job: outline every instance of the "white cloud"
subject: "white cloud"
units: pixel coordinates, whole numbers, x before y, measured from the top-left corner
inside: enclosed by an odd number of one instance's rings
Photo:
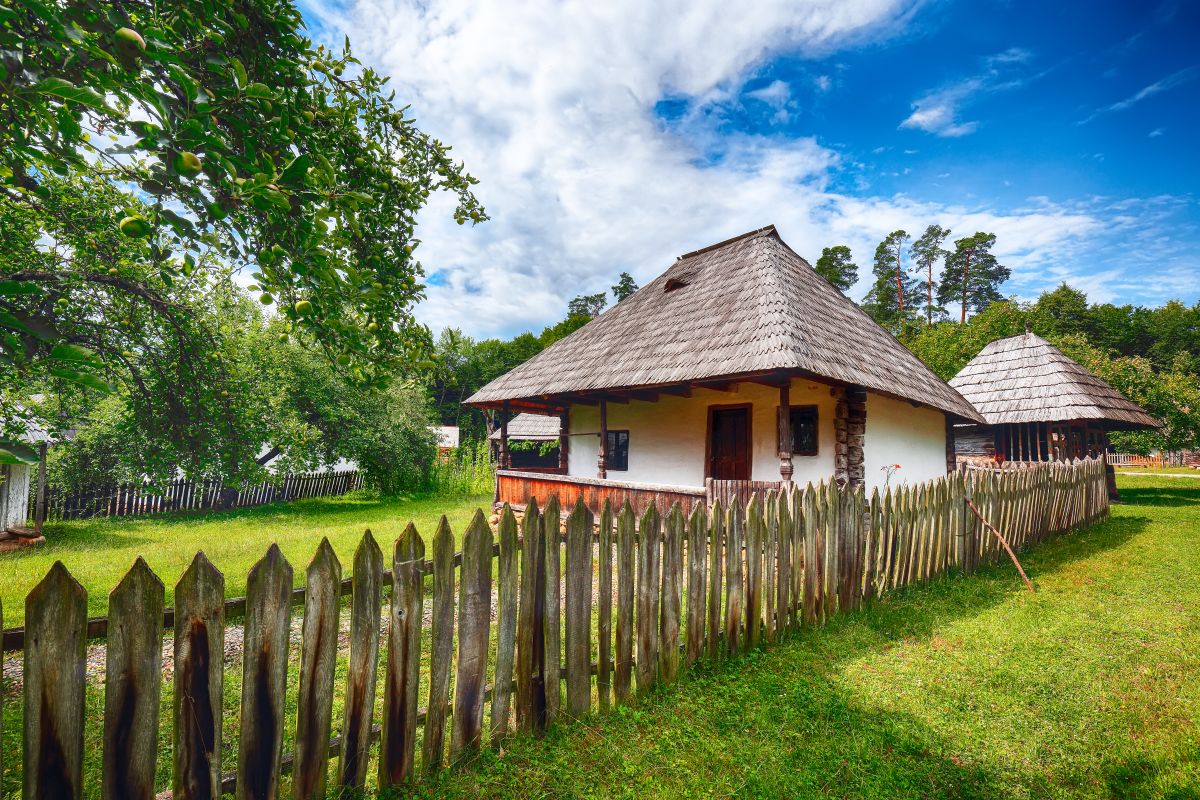
[[[1110,105],[1096,110],[1085,118],[1079,121],[1078,125],[1084,125],[1102,115],[1113,112],[1125,110],[1149,98],[1191,81],[1200,75],[1200,66],[1193,66],[1178,71],[1144,87],[1132,95]]]
[[[917,6],[907,0],[814,0],[771,3],[753,13],[719,0],[676,2],[662,6],[627,0],[599,3],[522,0],[501,4],[462,0],[431,3],[390,0],[355,0],[350,6],[305,7],[330,42],[349,34],[357,56],[384,72],[423,128],[450,144],[481,182],[477,190],[492,219],[477,227],[459,227],[450,220],[450,197],[438,197],[420,217],[421,261],[438,279],[417,314],[434,329],[455,325],[476,336],[507,335],[560,320],[569,297],[607,290],[622,270],[644,284],[672,263],[677,255],[772,222],[799,253],[814,258],[825,245],[849,243],[865,273],[878,238],[899,226],[915,231],[936,220],[960,233],[995,230],[1002,247],[1020,242],[1027,250],[1012,255],[1022,266],[1045,252],[1052,261],[1070,256],[1079,241],[1104,227],[1089,211],[1044,205],[1007,214],[921,202],[905,197],[855,197],[831,188],[844,157],[816,139],[731,134],[701,112],[667,125],[654,112],[656,102],[682,98],[690,109],[711,109],[737,100],[760,64],[781,53],[813,57],[901,30]],[[789,87],[770,84],[761,100],[778,100]],[[861,192],[869,184],[857,174]]]
[[[1153,130],[1148,134],[1149,138],[1156,138],[1162,136],[1165,132],[1165,128],[1159,127]]]
[[[1019,88],[1033,78],[1021,76],[1018,71],[1032,59],[1032,53],[1023,49],[1014,47],[983,59],[984,70],[979,74],[957,81],[926,94],[912,103],[913,112],[900,123],[900,127],[922,130],[941,137],[953,138],[968,135],[976,131],[980,123],[976,121],[959,122],[960,113],[980,96],[988,93]]]
[[[778,109],[786,105],[791,96],[790,87],[786,82],[778,79],[761,88],[747,92],[745,96],[758,100]]]
[[[826,75],[819,75],[814,78],[814,84],[818,91],[822,92],[828,92],[832,87],[832,80],[830,76]]]

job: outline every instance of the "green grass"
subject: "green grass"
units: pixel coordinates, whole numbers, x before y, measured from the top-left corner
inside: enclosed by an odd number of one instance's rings
[[[1194,475],[1200,479],[1200,470],[1187,466],[1179,466],[1153,467],[1131,466],[1119,466],[1114,468],[1118,474],[1130,475],[1143,474],[1153,475],[1162,474]]]
[[[452,773],[419,789],[419,796],[593,797],[1080,798],[1196,798],[1200,792],[1200,480],[1121,477],[1123,502],[1103,524],[1043,544],[1021,558],[1039,591],[1030,596],[1010,565],[986,569],[969,578],[949,578],[905,593],[736,661],[700,668],[673,688],[631,709],[557,728],[540,741],[518,737],[501,754],[485,752],[472,769]]]
[[[0,600],[3,604],[5,628],[23,624],[25,597],[59,559],[88,591],[89,614],[96,616],[107,614],[107,596],[139,555],[143,557],[167,586],[167,606],[171,606],[174,585],[197,551],[202,550],[225,575],[227,596],[244,596],[246,573],[274,541],[293,566],[296,585],[304,584],[304,572],[322,536],[328,537],[348,577],[351,571],[353,553],[365,529],[371,529],[390,562],[391,545],[411,519],[428,543],[442,514],[446,515],[456,535],[461,535],[476,507],[490,508],[491,497],[381,499],[359,493],[340,497],[318,498],[241,510],[193,515],[85,520],[46,524],[46,545],[38,549],[0,555]]]

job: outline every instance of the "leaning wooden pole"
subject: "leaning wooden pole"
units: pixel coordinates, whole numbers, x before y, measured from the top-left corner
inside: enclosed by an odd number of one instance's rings
[[[1007,552],[1018,571],[1031,593],[1035,592],[1034,587],[1030,581],[1005,537],[982,515],[968,495],[965,499],[967,505],[981,522],[986,527],[994,534]]]

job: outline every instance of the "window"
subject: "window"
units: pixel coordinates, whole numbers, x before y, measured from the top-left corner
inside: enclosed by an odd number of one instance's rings
[[[815,405],[791,406],[790,411],[790,423],[792,442],[791,450],[794,455],[809,456],[814,456],[818,454],[818,412],[816,404]]]
[[[607,434],[606,453],[606,469],[613,471],[628,471],[629,430],[608,430]]]

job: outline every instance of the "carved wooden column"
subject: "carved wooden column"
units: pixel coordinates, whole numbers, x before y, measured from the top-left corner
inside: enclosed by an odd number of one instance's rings
[[[602,479],[607,478],[607,408],[605,399],[599,400],[600,438],[598,452],[598,477]]]
[[[847,412],[847,476],[850,487],[861,487],[865,485],[865,468],[864,449],[867,412],[866,406],[867,400],[866,389],[856,386],[848,388],[846,392]]]
[[[957,471],[956,448],[954,426],[951,418],[948,414],[945,418],[945,444],[946,466],[947,475]]]
[[[560,414],[559,449],[559,469],[564,475],[569,473],[569,409],[563,409]]]
[[[511,462],[508,441],[508,432],[509,404],[508,400],[502,401],[501,418],[501,429],[499,468],[503,469],[507,469],[511,468]]]
[[[791,482],[793,474],[792,449],[792,435],[790,423],[790,381],[780,386],[779,393],[778,424],[778,453],[780,461],[780,474],[782,482]]]

